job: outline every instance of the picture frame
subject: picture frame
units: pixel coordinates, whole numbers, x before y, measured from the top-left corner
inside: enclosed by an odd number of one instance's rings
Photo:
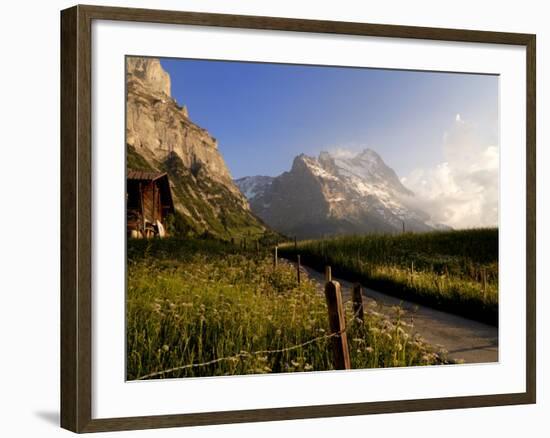
[[[536,157],[535,153],[536,131],[536,35],[527,34],[343,22],[157,10],[151,10],[78,5],[61,12],[61,427],[77,433],[297,419],[509,405],[536,403],[536,200]],[[93,348],[94,342],[93,255],[93,196],[92,183],[94,168],[92,145],[94,135],[92,75],[94,54],[92,24],[99,21],[250,30],[300,33],[309,35],[369,37],[387,39],[391,42],[399,39],[488,44],[499,46],[519,46],[525,50],[525,122],[525,215],[525,266],[521,267],[525,274],[525,390],[521,392],[410,399],[404,394],[403,399],[250,409],[201,411],[176,414],[159,414],[95,418],[93,414],[94,373]]]

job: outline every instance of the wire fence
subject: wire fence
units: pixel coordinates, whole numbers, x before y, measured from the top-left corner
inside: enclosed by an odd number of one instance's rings
[[[302,343],[283,348],[270,350],[262,350],[251,352],[242,351],[234,355],[213,359],[209,361],[198,363],[188,364],[164,370],[151,373],[138,377],[137,380],[144,380],[187,369],[212,365],[224,361],[235,361],[241,359],[239,358],[261,355],[279,353],[295,350],[320,341],[340,336],[347,331],[352,322],[358,319],[359,310],[357,310],[352,317],[347,320],[344,329],[339,331],[319,336],[311,339]]]

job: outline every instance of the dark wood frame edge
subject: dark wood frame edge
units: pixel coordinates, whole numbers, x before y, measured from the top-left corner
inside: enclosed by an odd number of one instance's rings
[[[528,404],[536,403],[536,105],[536,35],[526,34],[327,21],[138,9],[78,5],[61,11],[61,427],[76,432],[90,432],[299,419],[494,406]],[[152,416],[92,419],[91,316],[91,42],[91,22],[96,19],[195,25],[373,36],[521,45],[526,47],[527,175],[527,250],[526,392],[522,393],[347,404]]]

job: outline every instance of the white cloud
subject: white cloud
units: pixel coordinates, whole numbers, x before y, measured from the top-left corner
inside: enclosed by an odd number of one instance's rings
[[[403,183],[415,193],[413,200],[414,205],[430,214],[432,222],[448,224],[454,228],[463,228],[485,226],[496,226],[498,222],[499,151],[497,146],[483,144],[474,128],[457,114],[453,128],[443,135],[443,149],[444,161],[432,168],[418,168],[402,179]]]

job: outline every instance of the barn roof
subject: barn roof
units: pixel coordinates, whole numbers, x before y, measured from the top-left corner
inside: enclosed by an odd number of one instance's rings
[[[167,173],[158,172],[154,172],[140,171],[129,170],[127,173],[127,180],[138,181],[156,182],[156,183],[160,189],[163,200],[164,205],[170,208],[171,212],[174,212],[174,207],[170,184]]]
[[[138,171],[131,170],[127,172],[127,179],[132,180],[153,181],[168,175],[165,173],[160,172],[156,172]]]

